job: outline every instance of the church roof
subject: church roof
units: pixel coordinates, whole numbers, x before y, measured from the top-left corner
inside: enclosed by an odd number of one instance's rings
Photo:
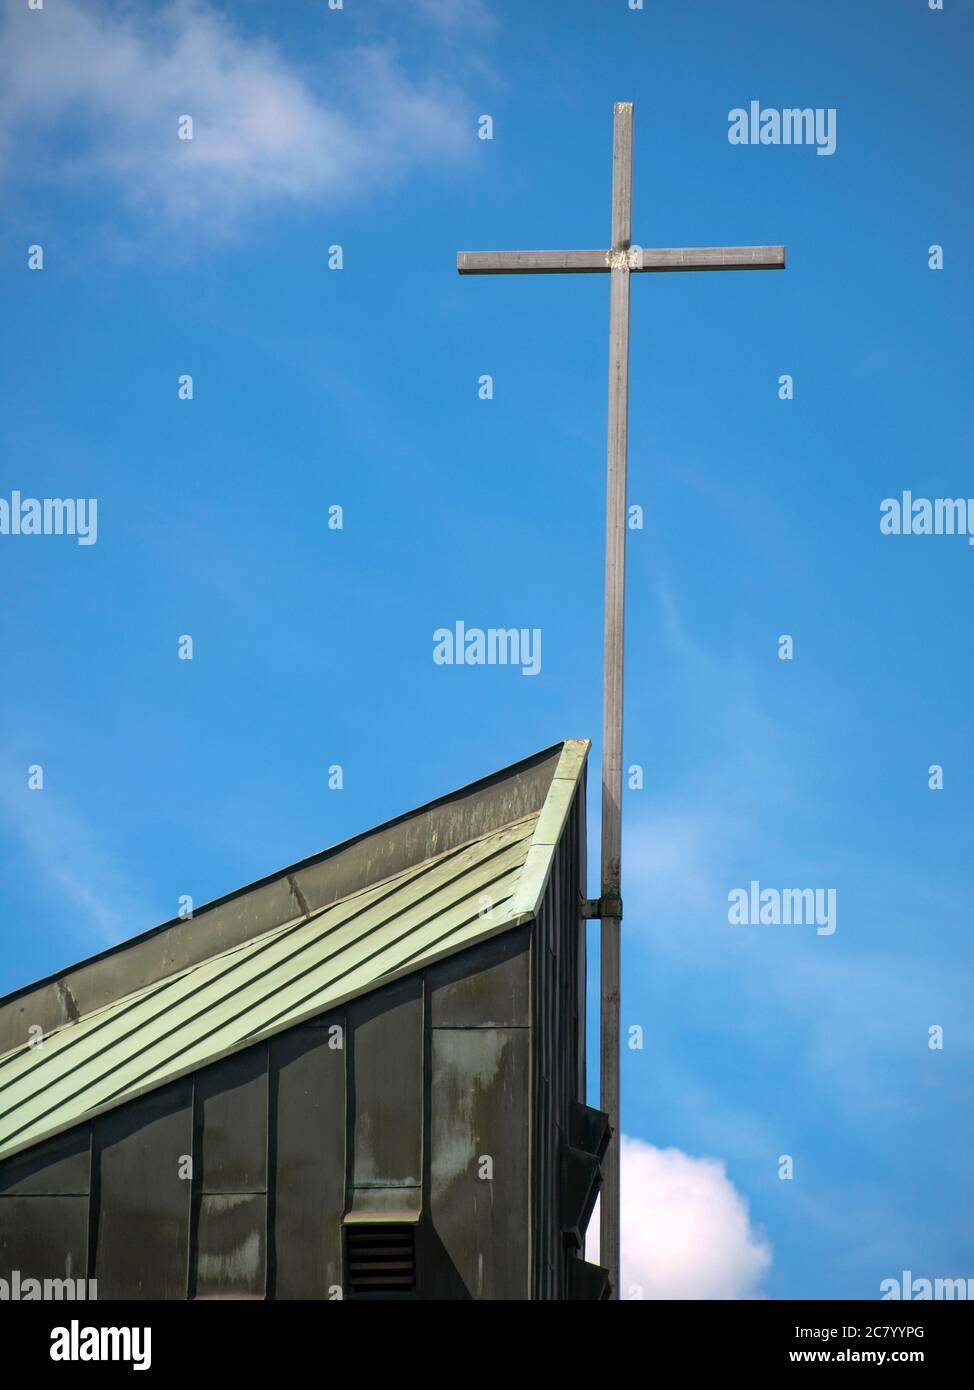
[[[212,1062],[535,916],[546,886],[554,853],[584,769],[589,742],[571,740],[197,911],[190,922],[173,921],[50,979],[0,1000],[0,1038],[17,1039],[0,1057],[0,1159]],[[44,1018],[43,1043],[31,1045],[27,1030]]]

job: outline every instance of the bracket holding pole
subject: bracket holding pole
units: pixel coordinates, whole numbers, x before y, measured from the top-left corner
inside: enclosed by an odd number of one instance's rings
[[[621,897],[601,897],[597,899],[581,899],[581,915],[583,919],[608,919],[621,920],[623,916],[623,907]]]

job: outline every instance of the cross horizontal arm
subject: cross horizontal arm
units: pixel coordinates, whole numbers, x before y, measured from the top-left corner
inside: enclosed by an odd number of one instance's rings
[[[744,246],[740,247],[661,248],[633,248],[642,262],[630,269],[648,271],[684,271],[750,269],[784,269],[786,257],[784,246]]]
[[[624,255],[630,272],[641,272],[750,269],[783,269],[785,265],[785,248],[781,246],[675,248],[646,248],[632,246],[625,252],[615,253],[605,250],[478,252],[461,252],[458,256],[458,273],[463,274],[591,273],[610,272],[613,254]]]
[[[589,273],[610,270],[607,259],[608,253],[604,250],[576,251],[459,252],[458,257],[458,273],[463,274],[550,273],[566,272]]]

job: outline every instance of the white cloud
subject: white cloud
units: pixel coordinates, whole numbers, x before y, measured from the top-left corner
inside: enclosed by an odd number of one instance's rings
[[[220,235],[232,230],[243,215],[272,200],[319,202],[344,198],[398,178],[417,165],[460,150],[467,124],[449,90],[407,77],[391,45],[339,49],[323,29],[328,56],[311,68],[315,85],[269,41],[242,36],[230,19],[205,0],[173,0],[158,9],[122,8],[105,0],[61,0],[47,11],[35,12],[9,5],[0,36],[0,172],[6,178],[40,177],[74,185],[114,185],[127,203],[154,219]],[[194,118],[194,139],[179,140],[176,129],[183,114]]]
[[[624,1134],[621,1152],[621,1298],[730,1300],[760,1297],[760,1285],[772,1263],[772,1249],[764,1234],[752,1226],[747,1203],[728,1178],[723,1163],[717,1159],[692,1157],[673,1147],[663,1150]],[[586,1254],[589,1260],[598,1260],[598,1210],[589,1225]]]

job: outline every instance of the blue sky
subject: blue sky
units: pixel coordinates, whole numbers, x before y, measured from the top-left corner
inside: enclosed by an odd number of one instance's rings
[[[801,6],[613,0],[354,0],[120,5],[47,0],[42,12],[7,6],[0,63],[1,268],[4,305],[2,495],[98,497],[98,539],[0,536],[4,677],[0,698],[0,990],[11,989],[175,915],[181,893],[203,902],[567,736],[599,738],[607,287],[604,276],[459,279],[457,250],[607,245],[612,101],[635,101],[634,240],[645,245],[787,244],[785,274],[640,276],[633,281],[630,501],[645,507],[646,529],[630,533],[625,763],[644,767],[645,789],[626,792],[624,1025],[645,1028],[645,1049],[624,1056],[625,1133],[713,1181],[747,1231],[729,1236],[716,1286],[742,1296],[875,1298],[886,1276],[971,1277],[971,1113],[972,551],[963,536],[881,536],[884,497],[970,497],[971,0]],[[543,671],[433,665],[433,631],[454,623],[542,629]],[[750,882],[837,890],[837,929],[729,925],[726,895]],[[754,99],[766,107],[836,108],[837,149],[730,145],[727,112]],[[715,1240],[662,1252],[631,1180],[630,1269],[658,1282],[688,1258],[706,1266]],[[44,791],[27,790],[29,765],[44,766]],[[41,244],[44,270],[27,270],[27,246]],[[194,660],[177,660],[179,635],[194,637]],[[778,660],[779,635],[794,636],[794,660]],[[189,113],[195,140],[177,140],[177,118]],[[794,1156],[795,1178],[778,1179],[779,1155]],[[194,400],[177,399],[181,374],[193,375]],[[944,270],[928,269],[930,245],[944,246]],[[781,374],[794,376],[794,400],[778,399]],[[932,763],[944,766],[943,791],[927,787]],[[477,139],[480,115],[493,116],[494,139]]]

